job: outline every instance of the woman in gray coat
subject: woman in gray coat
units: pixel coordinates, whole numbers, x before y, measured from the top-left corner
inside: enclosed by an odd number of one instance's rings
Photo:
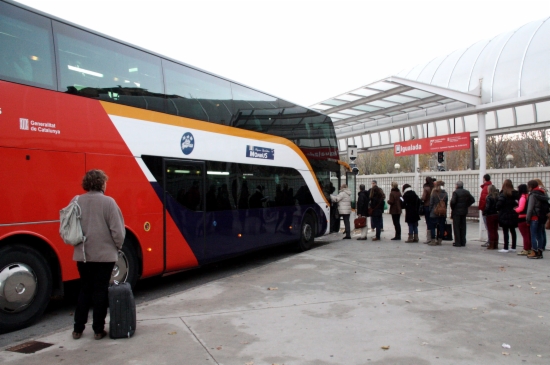
[[[76,261],[81,280],[81,287],[74,316],[74,330],[71,336],[75,339],[81,338],[88,318],[89,309],[93,305],[93,323],[94,339],[99,340],[107,335],[104,327],[108,304],[108,288],[113,268],[118,259],[118,252],[122,247],[125,236],[125,228],[122,214],[114,199],[104,195],[108,178],[102,170],[90,170],[85,175],[82,182],[82,188],[88,192],[78,197],[78,203],[81,208],[81,222],[83,234],[86,238],[84,242],[74,247],[73,261]]]

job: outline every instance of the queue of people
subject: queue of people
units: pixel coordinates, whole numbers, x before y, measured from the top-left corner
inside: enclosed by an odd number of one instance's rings
[[[445,191],[445,181],[436,181],[428,176],[420,197],[409,184],[405,184],[399,189],[397,182],[392,182],[388,200],[374,179],[370,190],[366,190],[364,184],[360,185],[357,200],[357,217],[370,217],[375,234],[372,240],[379,241],[382,228],[382,213],[387,209],[391,215],[396,235],[390,240],[397,241],[401,240],[401,215],[405,210],[405,222],[408,226],[408,234],[407,243],[419,242],[418,223],[424,214],[427,228],[425,243],[431,246],[441,246],[447,229],[447,235],[450,229],[447,223],[448,207],[450,208],[454,238],[453,247],[466,247],[466,219],[469,208],[476,200],[469,191],[465,189],[462,181],[457,181],[452,193]],[[531,259],[542,259],[546,246],[546,236],[545,229],[550,209],[548,192],[540,179],[533,179],[515,189],[511,180],[505,180],[500,190],[491,182],[490,175],[486,174],[481,189],[479,208],[482,212],[483,221],[488,233],[488,240],[481,246],[491,250],[496,250],[500,253],[517,252],[517,237],[516,228],[518,228],[523,239],[523,250],[517,253]],[[351,192],[344,183],[338,195],[331,195],[332,202],[344,202],[340,213],[344,218],[346,239],[351,239],[349,218],[351,213]],[[367,240],[368,227],[361,227],[359,240]],[[504,245],[499,250],[499,226],[502,230]]]

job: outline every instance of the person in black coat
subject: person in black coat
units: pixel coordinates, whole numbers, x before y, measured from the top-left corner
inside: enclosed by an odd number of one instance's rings
[[[514,208],[518,205],[519,199],[519,194],[513,187],[511,180],[506,179],[503,184],[502,189],[499,195],[496,206],[498,213],[498,221],[503,230],[504,240],[504,248],[497,252],[506,253],[510,251],[515,252],[516,248],[517,236],[515,228],[518,227],[518,214],[516,213]],[[511,249],[509,249],[509,231],[512,237],[512,244]]]
[[[368,211],[369,197],[368,193],[365,189],[365,184],[359,185],[360,191],[358,194],[357,205],[357,211],[358,217],[369,217]],[[357,240],[367,240],[366,234],[367,236],[368,227],[366,226],[361,228],[360,236]]]
[[[405,243],[419,242],[418,231],[418,222],[420,219],[419,210],[421,201],[417,194],[414,192],[409,184],[404,184],[402,188],[403,194],[404,207],[406,212],[405,217],[405,221],[408,225],[409,229],[408,239]]]
[[[376,231],[376,236],[372,238],[374,242],[380,240],[380,233],[382,225],[382,216],[384,209],[384,205],[385,195],[379,187],[375,185],[370,190],[369,202],[369,206],[372,210],[371,217],[372,215],[372,221],[374,228]]]
[[[468,208],[475,202],[475,199],[468,190],[464,189],[462,180],[456,183],[456,188],[452,195],[450,205],[452,210],[451,213],[451,217],[453,221],[453,229],[455,240],[452,246],[459,247],[464,247],[466,244],[466,216],[468,212]]]

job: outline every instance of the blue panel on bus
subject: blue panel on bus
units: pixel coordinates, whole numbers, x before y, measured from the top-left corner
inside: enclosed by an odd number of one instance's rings
[[[270,207],[258,209],[249,209],[214,211],[209,212],[193,211],[184,207],[169,195],[167,195],[166,204],[167,213],[171,216],[179,230],[188,243],[200,264],[203,264],[249,251],[264,247],[296,241],[300,238],[300,229],[304,214],[308,210],[313,210],[316,214],[320,235],[327,230],[326,216],[316,203],[298,206]],[[163,190],[158,183],[154,182],[152,184],[162,202]]]

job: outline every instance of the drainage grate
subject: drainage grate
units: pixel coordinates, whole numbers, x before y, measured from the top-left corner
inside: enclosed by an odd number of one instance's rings
[[[6,351],[17,352],[27,354],[35,353],[36,352],[51,346],[54,344],[36,341],[29,341],[22,344],[6,349]]]

